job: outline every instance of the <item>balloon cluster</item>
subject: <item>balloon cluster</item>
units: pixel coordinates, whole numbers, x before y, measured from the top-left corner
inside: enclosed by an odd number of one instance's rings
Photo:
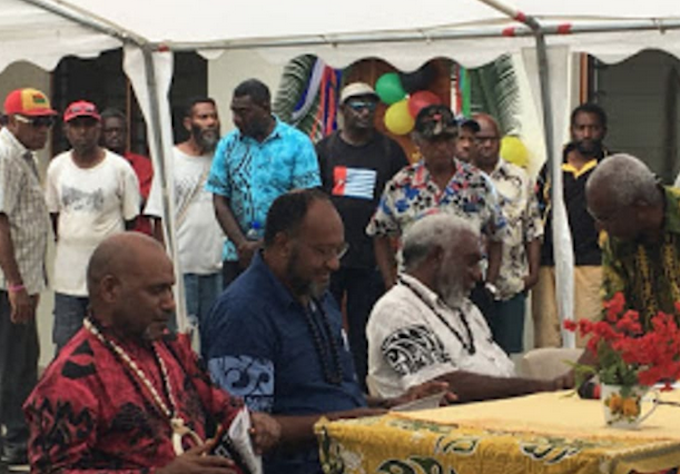
[[[396,135],[405,135],[414,128],[415,118],[421,109],[430,105],[443,103],[436,94],[428,90],[414,90],[411,94],[407,94],[403,82],[410,84],[415,83],[409,75],[404,76],[404,82],[399,73],[391,72],[380,76],[375,85],[375,89],[381,101],[388,105],[384,118],[384,122],[387,130]]]

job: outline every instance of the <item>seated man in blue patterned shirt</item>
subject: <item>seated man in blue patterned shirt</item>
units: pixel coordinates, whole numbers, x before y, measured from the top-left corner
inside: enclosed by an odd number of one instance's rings
[[[387,400],[365,398],[358,383],[342,326],[341,313],[327,289],[331,273],[339,268],[339,260],[346,249],[342,220],[328,197],[319,190],[301,190],[279,197],[272,205],[267,217],[263,251],[256,253],[250,266],[221,296],[208,319],[203,332],[202,347],[212,377],[219,385],[244,398],[250,408],[271,413],[282,426],[282,445],[277,452],[265,458],[265,473],[308,474],[321,472],[312,425],[322,416],[332,419],[378,414],[383,409],[447,387],[447,383],[433,382],[415,387],[399,398]]]
[[[293,189],[309,188],[321,185],[318,163],[313,144],[302,132],[282,122],[271,113],[270,92],[266,85],[255,79],[249,79],[237,86],[233,94],[231,108],[236,129],[221,139],[216,149],[206,189],[213,193],[213,200],[218,221],[229,240],[225,244],[223,272],[223,285],[227,286],[247,267],[256,249],[261,246],[265,220],[269,207],[277,197]]]

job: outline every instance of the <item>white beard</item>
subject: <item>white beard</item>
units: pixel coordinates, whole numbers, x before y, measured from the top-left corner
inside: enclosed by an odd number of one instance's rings
[[[459,278],[447,277],[449,278],[438,278],[436,292],[446,304],[448,306],[452,308],[460,307],[462,304],[464,299],[467,295]]]

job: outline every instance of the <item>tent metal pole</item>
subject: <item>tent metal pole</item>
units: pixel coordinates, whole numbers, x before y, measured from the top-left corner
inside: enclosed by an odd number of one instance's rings
[[[544,125],[547,162],[550,169],[556,165],[553,155],[554,146],[553,139],[553,115],[549,76],[550,76],[545,37],[539,30],[535,36],[537,52],[537,57],[540,87],[541,89],[542,109]]]
[[[554,155],[554,131],[552,102],[550,86],[550,70],[544,31],[540,23],[534,18],[503,4],[496,0],[481,0],[482,2],[514,19],[527,25],[531,30],[535,38],[544,128],[547,161],[550,173],[553,178],[553,217],[567,221],[566,212],[555,212],[555,210],[564,211],[560,162],[562,158]],[[554,245],[553,249],[556,273],[556,287],[561,289],[563,281],[573,279],[573,265],[568,265],[573,259],[566,258],[565,264],[558,264],[563,260],[559,258],[568,253],[573,256],[573,248],[571,244],[571,231],[561,239],[556,237],[559,230],[557,225],[553,225]],[[572,285],[567,284],[562,295],[565,305],[556,300],[555,302],[560,322],[573,317],[573,305],[574,297]],[[573,336],[564,337],[563,345],[567,347],[573,347],[575,342]],[[569,221],[563,222],[564,228],[569,229]]]
[[[150,45],[140,47],[143,55],[145,75],[149,96],[149,125],[153,132],[150,138],[153,140],[157,155],[155,162],[154,178],[158,177],[161,190],[163,231],[167,250],[172,260],[176,279],[175,291],[176,299],[176,315],[178,330],[185,333],[189,328],[185,300],[185,291],[182,272],[177,255],[177,245],[175,229],[175,216],[170,210],[172,209],[170,199],[171,194],[168,190],[174,185],[174,178],[168,174],[167,160],[172,158],[166,156],[163,138],[156,71],[153,56],[156,49]]]
[[[154,48],[163,47],[175,51],[275,48],[333,45],[350,45],[354,44],[429,41],[469,38],[483,38],[509,36],[518,37],[535,35],[535,27],[538,26],[544,36],[583,33],[606,32],[615,32],[623,30],[669,30],[680,29],[680,20],[666,19],[623,20],[599,22],[595,18],[592,25],[571,25],[568,20],[558,24],[554,22],[538,24],[534,17],[527,16],[496,0],[479,0],[492,8],[527,26],[511,27],[499,27],[467,28],[456,31],[447,30],[445,26],[414,31],[391,31],[381,32],[375,35],[357,34],[342,35],[304,36],[289,39],[235,40],[200,42],[152,42],[112,22],[94,15],[88,11],[62,0],[58,3],[48,0],[21,0],[24,2],[38,7],[101,33],[117,38],[124,42],[132,42],[141,47],[148,44]]]
[[[175,51],[216,50],[243,50],[265,48],[309,47],[326,45],[333,46],[373,43],[391,43],[443,41],[447,40],[502,37],[518,37],[535,36],[534,30],[528,26],[521,25],[514,27],[485,27],[460,29],[456,31],[437,29],[428,30],[424,29],[416,32],[384,32],[372,35],[361,34],[341,35],[307,36],[287,39],[235,40],[200,42],[160,42],[153,44],[158,47],[163,46]],[[541,24],[541,31],[544,37],[574,34],[597,33],[615,33],[623,30],[648,31],[663,31],[680,29],[680,20],[630,20],[601,23],[595,23],[591,25],[577,25],[567,22],[556,24]]]
[[[157,169],[154,174],[159,176],[162,189],[167,191],[169,184],[166,169],[163,143],[161,131],[161,127],[160,108],[158,102],[158,90],[156,80],[155,68],[153,62],[153,49],[146,47],[142,47],[146,80],[149,93],[150,120],[150,128],[156,132],[151,137],[158,152]],[[171,220],[170,216],[168,212],[170,208],[168,203],[169,199],[168,193],[162,192],[163,209],[164,237],[169,248],[173,248],[174,244],[174,234],[169,231]]]
[[[57,3],[47,0],[21,0],[25,3],[35,6],[59,16],[65,19],[73,21],[78,24],[96,31],[118,39],[125,43],[131,42],[141,46],[148,43],[144,38],[109,21],[96,16],[90,12],[82,9],[63,1]]]

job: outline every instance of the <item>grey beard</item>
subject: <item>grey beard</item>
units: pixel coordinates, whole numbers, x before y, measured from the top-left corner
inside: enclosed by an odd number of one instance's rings
[[[220,137],[219,135],[219,131],[215,130],[216,131],[208,131],[200,132],[194,135],[194,139],[201,149],[212,153],[215,149]]]

